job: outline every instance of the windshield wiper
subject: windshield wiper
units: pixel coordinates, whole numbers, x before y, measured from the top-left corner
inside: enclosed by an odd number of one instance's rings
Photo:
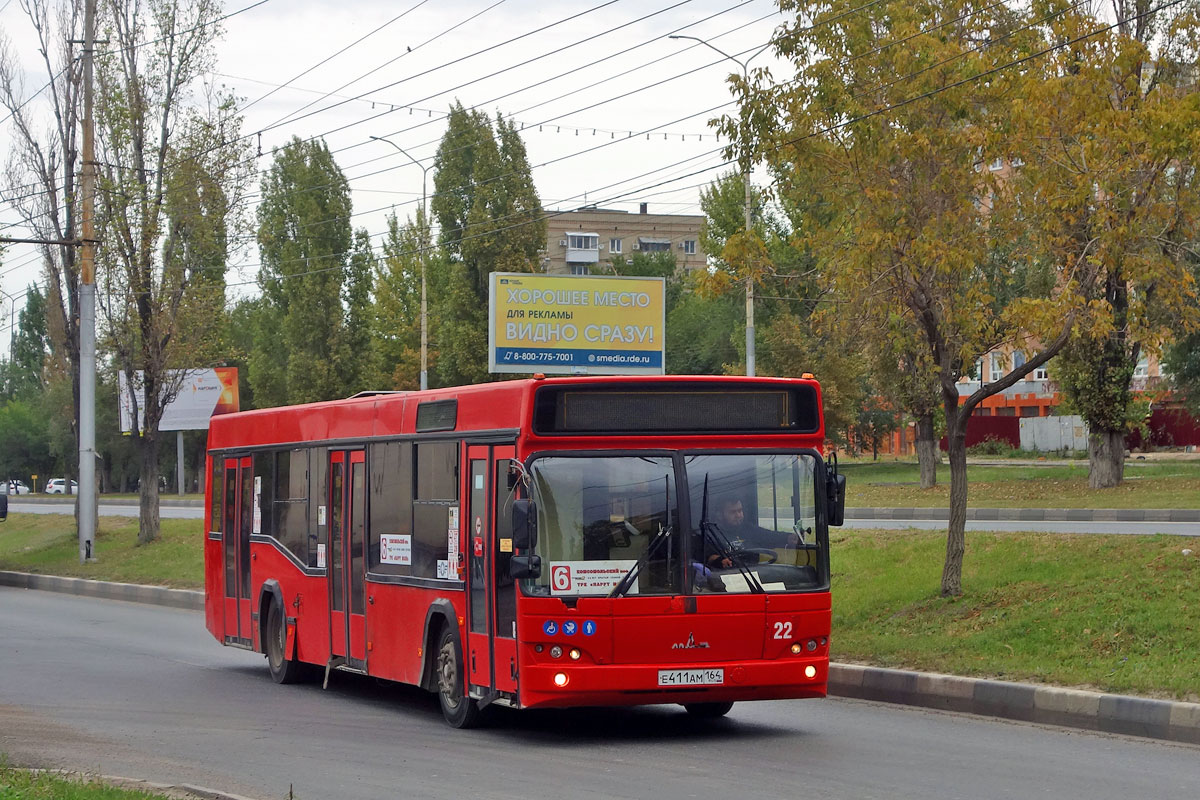
[[[743,576],[753,593],[766,593],[755,575],[740,559],[733,556],[734,547],[716,523],[702,521],[700,524],[702,533],[718,551],[718,555],[724,555],[736,567]]]
[[[623,596],[632,585],[633,581],[642,568],[654,554],[660,544],[669,538],[671,531],[671,527],[661,527],[651,540],[644,554],[624,575],[608,596],[609,598]],[[625,526],[632,527],[626,521]]]

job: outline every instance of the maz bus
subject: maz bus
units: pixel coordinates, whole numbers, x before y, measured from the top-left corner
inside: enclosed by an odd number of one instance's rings
[[[438,694],[446,720],[455,727],[470,727],[489,703],[518,708],[677,703],[696,716],[723,716],[735,701],[825,696],[831,619],[828,527],[842,522],[845,481],[822,455],[821,391],[816,380],[725,377],[587,377],[535,378],[414,393],[371,393],[345,400],[214,416],[209,435],[205,557],[205,624],[219,642],[265,654],[273,680],[287,684],[315,671],[343,670],[416,685]]]

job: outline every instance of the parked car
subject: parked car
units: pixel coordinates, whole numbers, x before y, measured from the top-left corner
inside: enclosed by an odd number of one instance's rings
[[[55,478],[49,480],[44,491],[48,494],[64,494],[66,481],[62,478]],[[72,479],[70,491],[71,494],[78,494],[78,483]]]
[[[4,490],[7,494],[14,495],[31,494],[31,489],[22,480],[16,479],[3,481]]]

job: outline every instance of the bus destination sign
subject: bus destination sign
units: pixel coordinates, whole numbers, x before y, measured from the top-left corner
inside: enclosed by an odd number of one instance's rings
[[[665,283],[662,278],[606,276],[571,276],[513,273],[491,273],[490,278],[489,327],[489,371],[503,373],[592,374],[631,374],[654,375],[664,374]]]

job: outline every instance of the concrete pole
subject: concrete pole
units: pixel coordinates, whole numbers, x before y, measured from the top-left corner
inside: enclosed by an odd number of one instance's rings
[[[185,494],[184,480],[185,476],[184,465],[184,433],[180,429],[177,433],[177,493],[181,496]]]
[[[429,242],[425,236],[422,228],[420,263],[421,267],[421,310],[420,315],[421,337],[421,364],[419,389],[424,390],[428,389],[427,368],[427,338],[428,329],[426,268],[428,251],[430,246]],[[422,222],[427,228],[429,224],[427,214],[426,202],[427,198],[427,175],[429,167],[422,164],[398,145],[386,138],[369,135],[370,139],[387,143],[409,158],[423,172],[422,185]]]
[[[95,384],[96,380],[95,317],[96,304],[94,207],[95,193],[95,169],[93,101],[93,55],[95,40],[95,0],[86,0],[85,9],[83,151],[82,180],[82,219],[80,337],[80,398],[78,523],[80,564],[95,557],[94,546],[98,508],[95,441]]]

